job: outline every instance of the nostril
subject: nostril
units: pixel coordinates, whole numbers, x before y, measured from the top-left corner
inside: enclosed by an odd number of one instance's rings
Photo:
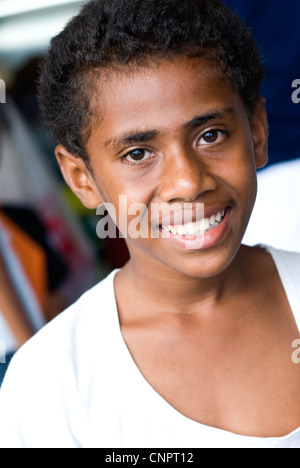
[[[170,203],[178,201],[193,202],[198,199],[206,193],[216,190],[217,186],[217,181],[213,177],[207,174],[196,171],[192,174],[186,175],[182,174],[163,178],[161,182],[160,191],[160,199],[164,202]]]

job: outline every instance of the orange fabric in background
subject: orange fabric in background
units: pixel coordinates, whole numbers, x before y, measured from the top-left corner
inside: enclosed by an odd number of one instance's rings
[[[47,298],[47,259],[43,249],[14,223],[5,214],[1,213],[1,222],[9,236],[11,245],[22,266],[28,280],[32,287],[32,288],[41,307],[42,311],[45,311]]]

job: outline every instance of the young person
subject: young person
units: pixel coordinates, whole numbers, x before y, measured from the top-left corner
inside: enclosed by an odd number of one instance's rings
[[[93,210],[104,202],[116,208],[118,226],[135,221],[133,206],[141,208],[140,224],[149,227],[150,236],[134,236],[128,228],[127,244],[130,252],[130,261],[82,297],[76,304],[46,327],[17,354],[10,367],[0,397],[0,446],[22,447],[300,447],[300,371],[293,354],[300,327],[300,256],[262,247],[249,248],[240,245],[254,204],[257,188],[256,169],[266,164],[268,131],[264,100],[258,93],[264,75],[259,53],[250,33],[234,13],[217,0],[94,0],[84,6],[81,12],[52,43],[42,74],[40,91],[42,109],[58,143],[56,155],[66,181],[84,204]],[[169,207],[172,215],[153,216],[154,207]]]

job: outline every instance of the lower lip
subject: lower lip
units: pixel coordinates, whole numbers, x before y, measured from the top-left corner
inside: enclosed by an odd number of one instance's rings
[[[215,247],[220,243],[225,236],[229,226],[229,223],[231,211],[228,207],[225,217],[221,223],[217,226],[209,231],[204,233],[201,237],[188,238],[184,236],[175,235],[171,233],[166,233],[162,230],[163,237],[169,240],[174,244],[186,250],[203,250]]]

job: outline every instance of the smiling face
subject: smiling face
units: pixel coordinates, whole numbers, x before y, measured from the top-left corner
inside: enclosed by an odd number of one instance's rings
[[[159,238],[127,239],[132,261],[155,271],[175,271],[187,276],[201,278],[214,276],[225,270],[237,253],[251,214],[256,196],[256,168],[265,165],[267,158],[267,125],[263,99],[259,103],[256,112],[250,122],[245,106],[237,93],[232,90],[216,70],[203,60],[177,57],[171,60],[162,60],[148,67],[127,68],[126,73],[111,71],[99,81],[99,113],[102,117],[92,131],[87,147],[93,174],[89,172],[82,161],[72,156],[61,145],[57,149],[57,157],[67,182],[87,207],[96,208],[101,202],[111,202],[119,211],[119,195],[127,195],[128,207],[134,203],[143,203],[147,209],[149,226],[152,206],[166,204],[171,207],[176,205],[177,218],[166,224],[162,218],[157,224],[161,230]],[[187,234],[191,234],[201,222],[204,230],[204,242],[188,246]],[[198,203],[204,204],[204,220],[198,219],[194,211]],[[189,202],[188,222],[184,223],[184,208]],[[164,236],[167,231],[172,234]]]

